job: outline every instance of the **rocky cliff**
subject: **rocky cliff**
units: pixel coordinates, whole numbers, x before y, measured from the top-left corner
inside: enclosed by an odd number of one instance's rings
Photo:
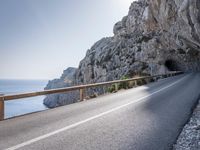
[[[69,92],[66,94],[56,94],[48,95],[44,100],[44,104],[50,108],[54,108],[55,107],[72,103],[77,102],[75,101],[79,98],[78,95],[78,91],[73,91],[75,92]],[[73,82],[75,79],[75,74],[77,70],[76,68],[69,67],[68,69],[64,70],[62,76],[61,75],[60,79],[55,79],[51,81],[50,80],[45,88],[45,90],[50,89],[60,88],[72,86],[74,84]],[[67,101],[66,99],[67,96]]]
[[[125,75],[134,76],[132,75],[140,73],[147,74],[155,74],[164,73],[168,71],[173,71],[177,70],[186,71],[200,71],[200,0],[139,0],[131,4],[128,15],[123,18],[122,20],[115,24],[113,32],[115,36],[104,38],[97,42],[88,50],[84,59],[80,63],[79,67],[75,72],[70,80],[71,82],[70,86],[77,84],[98,82],[118,79]],[[49,107],[49,102],[55,102],[51,107],[59,106],[62,105],[77,101],[78,97],[67,93],[62,99],[57,96],[47,97],[44,102]],[[65,87],[70,85],[63,84],[62,79],[53,82],[49,82],[47,89],[53,85],[55,87]]]

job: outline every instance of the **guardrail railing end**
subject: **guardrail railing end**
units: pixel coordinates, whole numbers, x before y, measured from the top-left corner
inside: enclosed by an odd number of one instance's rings
[[[0,97],[0,121],[4,120],[4,98],[2,97]],[[4,96],[2,95],[0,95],[0,96]]]

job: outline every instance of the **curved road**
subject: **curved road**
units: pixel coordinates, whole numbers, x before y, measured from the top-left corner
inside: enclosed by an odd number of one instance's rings
[[[103,96],[90,100],[62,107],[11,119],[0,122],[0,149],[15,150],[15,149],[26,150],[166,150],[171,149],[184,124],[185,124],[191,114],[191,110],[198,99],[200,94],[200,73],[194,73],[192,74],[186,74],[161,80],[157,82],[128,90],[121,91],[117,93]]]

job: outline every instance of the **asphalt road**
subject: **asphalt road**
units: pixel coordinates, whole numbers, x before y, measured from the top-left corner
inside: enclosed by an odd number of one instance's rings
[[[7,120],[0,122],[0,150],[4,149],[15,150],[13,149],[28,150],[167,150],[172,148],[172,146],[191,113],[192,108],[199,98],[200,92],[200,73],[194,73],[192,74],[186,74],[161,80],[157,82],[128,90],[121,91],[117,93],[99,97],[94,99],[58,108]]]

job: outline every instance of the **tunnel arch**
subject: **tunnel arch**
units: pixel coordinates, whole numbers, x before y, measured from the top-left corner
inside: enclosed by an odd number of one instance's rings
[[[181,71],[180,64],[176,61],[172,59],[167,59],[165,62],[165,67],[170,71]]]

